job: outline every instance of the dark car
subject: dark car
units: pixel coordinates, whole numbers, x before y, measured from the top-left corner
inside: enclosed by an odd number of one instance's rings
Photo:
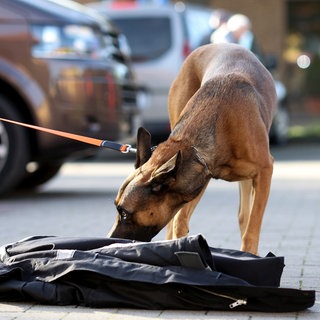
[[[72,1],[58,0],[0,0],[0,117],[102,139],[115,140],[127,139],[134,134],[139,123],[139,110],[137,103],[139,92],[135,84],[128,58],[121,50],[121,37],[111,23],[86,7]],[[17,126],[0,121],[0,195],[14,188],[31,188],[43,183],[53,177],[68,158],[89,156],[97,152],[98,148],[81,143]]]

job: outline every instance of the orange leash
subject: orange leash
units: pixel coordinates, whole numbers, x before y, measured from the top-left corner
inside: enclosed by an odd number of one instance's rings
[[[16,121],[0,118],[0,120],[6,122],[22,126],[33,129],[52,134],[66,138],[79,141],[85,143],[101,147],[103,147],[119,151],[123,153],[126,153],[131,152],[136,153],[136,149],[131,147],[131,145],[125,144],[121,144],[114,142],[106,140],[102,140],[88,137],[71,133],[46,128],[38,126],[28,124]]]

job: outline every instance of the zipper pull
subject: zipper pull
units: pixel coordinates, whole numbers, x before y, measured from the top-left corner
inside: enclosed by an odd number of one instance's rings
[[[230,309],[233,309],[241,305],[245,305],[247,304],[247,300],[245,299],[239,299],[233,303],[229,305]]]

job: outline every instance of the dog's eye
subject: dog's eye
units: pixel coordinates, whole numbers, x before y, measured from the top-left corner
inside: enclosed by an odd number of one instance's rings
[[[161,191],[162,187],[162,185],[160,184],[156,184],[158,185],[153,185],[151,188],[152,192],[157,192]]]
[[[121,223],[122,222],[128,222],[131,218],[132,214],[131,214],[127,211],[121,207],[120,206],[117,208],[119,215]]]
[[[122,210],[120,214],[121,220],[127,220],[128,218],[128,213],[124,211],[123,212]]]

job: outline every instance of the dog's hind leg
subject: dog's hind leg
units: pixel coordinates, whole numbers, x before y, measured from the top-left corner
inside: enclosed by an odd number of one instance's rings
[[[252,201],[252,194],[253,190],[252,183],[252,179],[248,180],[239,181],[239,194],[240,198],[239,207],[238,218],[241,236],[241,238],[242,238],[245,232],[249,217],[251,209]]]
[[[249,216],[245,230],[242,236],[242,241],[241,250],[257,254],[259,241],[260,232],[264,213],[269,196],[273,167],[272,162],[271,165],[262,169],[253,180],[252,205],[251,211]]]
[[[183,206],[172,219],[169,223],[167,229],[166,239],[170,240],[171,239],[176,239],[187,235],[189,231],[189,222],[192,214],[195,208],[199,202],[210,180],[208,180],[204,186],[202,190],[198,196]]]

